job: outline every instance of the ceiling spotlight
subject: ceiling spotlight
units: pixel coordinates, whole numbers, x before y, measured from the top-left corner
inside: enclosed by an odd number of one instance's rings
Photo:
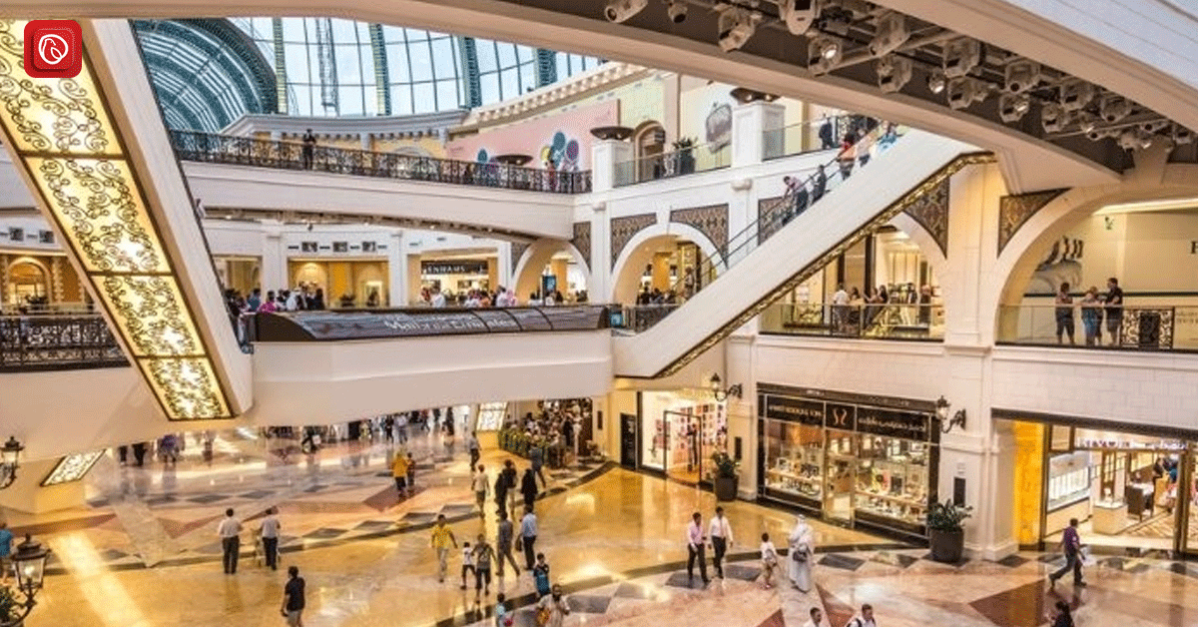
[[[1026,94],[1008,94],[1000,95],[999,104],[999,111],[1000,117],[1004,123],[1012,123],[1017,122],[1023,118],[1030,108],[1030,97]]]
[[[938,68],[932,71],[928,79],[928,89],[934,94],[939,94],[943,92],[946,86],[946,78],[943,70]]]
[[[1061,132],[1068,123],[1070,117],[1061,104],[1050,102],[1044,105],[1041,110],[1041,120],[1044,131],[1048,133],[1056,133]]]
[[[605,16],[610,22],[621,23],[626,21],[634,16],[644,9],[648,5],[648,0],[609,0],[604,11]]]
[[[984,100],[988,91],[985,85],[970,77],[959,77],[949,81],[947,86],[948,102],[950,107],[957,110],[966,108],[974,103]]]
[[[820,13],[820,0],[779,0],[779,17],[786,25],[789,31],[795,35],[803,35],[807,33]]]
[[[1147,149],[1152,146],[1154,136],[1139,129],[1129,128],[1123,131],[1119,136],[1119,146],[1125,150]]]
[[[982,45],[980,41],[967,38],[960,38],[952,41],[945,45],[943,64],[945,75],[949,78],[958,78],[966,75],[981,63],[982,53]]]
[[[1039,63],[1026,59],[1019,59],[1009,62],[1005,69],[1005,90],[1011,93],[1022,93],[1036,87],[1042,79],[1041,67]]]
[[[876,69],[879,87],[883,93],[892,93],[900,91],[912,78],[913,65],[910,59],[891,54],[877,60]]]
[[[1108,129],[1100,129],[1094,128],[1086,132],[1086,137],[1091,141],[1099,141],[1110,137],[1114,137],[1118,135],[1119,131],[1112,131]]]
[[[1192,143],[1194,140],[1194,132],[1187,128],[1175,124],[1173,127],[1172,136],[1173,140],[1176,145],[1186,145]]]
[[[666,0],[667,8],[667,15],[672,22],[676,24],[684,22],[687,16],[688,6],[684,0]]]
[[[741,48],[755,33],[757,23],[761,21],[762,15],[755,11],[751,12],[740,8],[730,8],[720,13],[719,20],[719,46],[725,53]]]
[[[1168,120],[1160,119],[1158,120],[1146,121],[1139,125],[1141,129],[1148,133],[1155,133],[1168,127],[1170,123]]]
[[[1093,100],[1095,93],[1095,89],[1093,84],[1080,80],[1076,79],[1061,84],[1061,90],[1060,103],[1065,111],[1069,112],[1081,110]]]
[[[876,32],[868,47],[870,54],[875,57],[881,57],[896,51],[910,38],[910,32],[907,27],[906,18],[904,14],[893,11],[885,14],[877,20]]]
[[[839,41],[825,36],[820,36],[810,40],[808,47],[808,69],[815,75],[826,74],[839,65],[842,59],[842,47]]]
[[[1121,96],[1114,94],[1107,94],[1101,100],[1099,104],[1099,114],[1103,120],[1109,123],[1114,123],[1119,121],[1131,114],[1132,110],[1131,102]]]

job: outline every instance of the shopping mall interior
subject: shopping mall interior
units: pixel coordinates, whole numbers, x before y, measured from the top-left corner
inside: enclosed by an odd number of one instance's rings
[[[460,0],[184,2],[157,0],[6,0],[0,12],[0,627],[306,624],[310,627],[696,624],[839,627],[893,626],[1196,626],[1198,621],[1198,307],[1198,8],[1179,0],[1119,0],[1098,4],[1039,0]],[[520,540],[504,573],[506,520]],[[542,552],[551,569],[530,568]]]

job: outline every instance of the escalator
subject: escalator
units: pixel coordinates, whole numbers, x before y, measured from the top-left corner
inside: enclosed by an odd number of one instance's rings
[[[967,165],[992,161],[992,157],[958,141],[912,130],[847,179],[834,172],[817,202],[806,201],[798,212],[787,210],[781,219],[766,214],[709,261],[717,278],[655,325],[638,334],[617,336],[613,340],[613,359],[617,377],[653,378],[671,375],[739,328],[814,272],[876,228],[883,225],[940,182]]]

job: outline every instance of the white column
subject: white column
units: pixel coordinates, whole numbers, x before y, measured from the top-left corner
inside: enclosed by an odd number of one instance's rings
[[[263,229],[262,263],[261,272],[261,286],[264,296],[267,291],[280,289],[288,287],[287,257],[282,235],[282,225],[266,223]]]
[[[517,278],[514,275],[516,269],[511,258],[511,243],[504,241],[496,241],[497,259],[497,275],[499,284],[511,289],[516,289],[515,283]],[[499,286],[492,286],[493,290]],[[518,258],[515,262],[519,262]]]
[[[599,140],[592,145],[592,183],[594,192],[609,191],[615,187],[615,178],[616,164],[627,162],[633,160],[633,148],[630,142],[615,140]]]
[[[755,101],[737,106],[733,113],[731,167],[736,168],[762,163],[764,146],[764,131],[783,128],[785,123],[785,106],[763,101]]]
[[[407,282],[407,257],[404,253],[403,246],[403,231],[396,230],[389,235],[387,247],[389,286],[389,307],[401,307],[407,304],[408,287]]]

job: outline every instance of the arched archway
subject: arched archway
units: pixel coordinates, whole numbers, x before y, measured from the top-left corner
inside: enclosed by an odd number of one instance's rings
[[[541,278],[547,267],[557,260],[565,261],[568,266],[572,260],[581,275],[581,285],[571,289],[569,277],[572,273],[566,267],[566,280],[563,285],[562,277],[558,277],[558,290],[566,295],[567,289],[585,291],[590,299],[592,275],[588,262],[573,244],[565,241],[548,239],[540,239],[531,244],[518,261],[513,273],[513,281],[511,286],[520,302],[525,302],[531,293],[541,291]]]
[[[697,247],[697,253],[705,259],[710,258],[721,259],[716,268],[717,275],[723,271],[723,262],[717,246],[702,232],[691,226],[675,222],[655,224],[637,233],[624,247],[614,265],[612,273],[611,295],[614,302],[629,304],[635,302],[646,267],[652,264],[654,256],[669,248],[676,247],[679,242],[687,242]]]
[[[660,177],[663,169],[661,157],[666,151],[666,131],[660,123],[654,120],[644,122],[638,126],[634,133],[633,140],[636,161],[638,165],[637,170],[638,181],[651,180]]]
[[[30,257],[19,257],[10,263],[7,272],[7,293],[3,295],[4,303],[16,307],[40,306],[48,303],[50,295],[50,273],[48,268],[41,262]]]

